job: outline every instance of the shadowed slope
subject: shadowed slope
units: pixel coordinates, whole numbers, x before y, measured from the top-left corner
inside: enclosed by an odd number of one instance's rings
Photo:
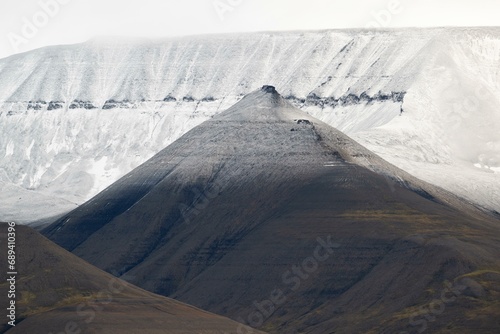
[[[230,320],[173,300],[147,292],[96,268],[56,245],[27,226],[16,226],[16,267],[17,273],[16,292],[17,319],[15,328],[5,324],[8,319],[3,315],[0,327],[0,332],[15,333],[58,333],[63,332],[104,333],[236,333],[239,324]],[[7,309],[7,291],[9,286],[3,282],[0,286],[2,309]],[[0,223],[0,236],[2,245],[6,245],[7,235],[7,224]],[[7,268],[6,256],[0,259],[0,268]]]
[[[448,281],[459,284],[463,276],[481,270],[494,271],[500,269],[499,222],[443,190],[421,182],[384,161],[336,130],[292,107],[269,85],[248,95],[233,107],[192,130],[157,155],[88,202],[45,229],[44,233],[51,239],[97,266],[116,275],[132,275],[132,281],[149,290],[175,298],[269,331],[280,333],[294,330],[317,333],[365,331],[408,327],[415,330],[409,320],[415,308],[432,300]],[[495,289],[489,294],[477,297],[495,313],[500,308],[492,302]],[[452,321],[463,318],[463,311],[449,312]],[[445,326],[448,318],[442,316],[443,322],[434,322],[434,326]],[[492,328],[496,325],[486,320],[481,326]]]

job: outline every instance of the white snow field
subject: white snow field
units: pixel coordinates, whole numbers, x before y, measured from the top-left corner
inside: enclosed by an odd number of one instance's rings
[[[344,132],[388,161],[422,179],[442,187],[488,209],[500,211],[500,28],[434,28],[436,29],[365,30],[238,34],[175,38],[151,41],[123,40],[93,40],[83,44],[42,48],[0,60],[0,220],[14,220],[25,223],[69,210],[88,199],[192,128],[234,104],[244,95],[266,84],[272,85],[293,104]]]

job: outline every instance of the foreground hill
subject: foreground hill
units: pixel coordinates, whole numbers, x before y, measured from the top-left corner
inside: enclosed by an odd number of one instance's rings
[[[30,221],[74,208],[74,203],[82,203],[155,154],[195,126],[228,108],[243,96],[265,83],[273,83],[288,101],[352,137],[390,162],[418,177],[500,212],[500,29],[496,28],[437,28],[429,29],[303,31],[296,32],[260,33],[176,38],[155,41],[95,40],[76,45],[48,47],[0,60],[0,180],[28,190],[12,187],[0,194],[0,202],[10,204],[0,207],[0,219]],[[42,198],[52,199],[53,206],[30,206]]]
[[[425,183],[392,166],[335,129],[293,107],[270,86],[264,86],[219,115],[195,128],[98,195],[45,229],[43,233],[57,243],[100,268],[119,276],[132,276],[131,282],[156,293],[163,294],[274,333],[302,332],[315,333],[393,332],[404,329],[415,332],[425,324],[439,330],[451,329],[456,332],[498,329],[500,249],[500,222],[444,190]],[[436,297],[445,309],[431,321],[423,312]]]
[[[29,334],[46,333],[176,333],[182,334],[195,333],[236,333],[239,324],[228,319],[208,313],[180,302],[150,293],[112,276],[96,268],[56,245],[30,228],[23,226],[16,226],[17,278],[16,287],[17,320],[15,328],[5,324],[10,320],[3,316],[0,325],[0,332]],[[7,310],[7,291],[10,287],[3,281],[0,287],[2,309]],[[7,244],[7,223],[0,223],[0,235],[2,246]],[[7,259],[3,255],[0,259],[1,269],[7,268]]]

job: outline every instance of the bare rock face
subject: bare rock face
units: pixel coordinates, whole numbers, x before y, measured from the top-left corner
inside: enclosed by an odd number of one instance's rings
[[[277,92],[274,86],[266,85],[265,85],[260,89],[263,91],[267,93],[277,94]]]

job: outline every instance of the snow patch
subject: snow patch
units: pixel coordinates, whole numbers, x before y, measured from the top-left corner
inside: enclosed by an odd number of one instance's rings
[[[378,31],[335,31],[243,34],[195,37],[136,43],[107,43],[92,42],[79,45],[44,48],[0,60],[0,151],[4,157],[0,162],[0,180],[11,183],[15,189],[33,189],[49,198],[63,198],[80,203],[89,198],[197,125],[233,105],[244,95],[266,84],[273,84],[282,96],[294,97],[293,103],[319,119],[336,127],[390,162],[422,179],[438,185],[487,207],[500,211],[500,108],[500,28],[440,28]],[[307,104],[314,97],[329,103]],[[488,168],[475,168],[476,163]]]

